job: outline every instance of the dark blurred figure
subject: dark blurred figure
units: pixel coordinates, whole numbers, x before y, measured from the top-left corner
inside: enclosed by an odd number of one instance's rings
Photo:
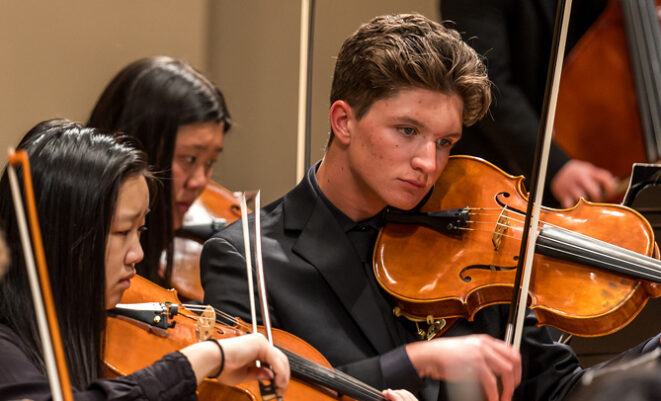
[[[615,368],[609,368],[606,373],[600,374],[588,384],[581,383],[578,390],[571,399],[571,401],[610,401],[614,400],[627,401],[654,401],[661,400],[661,367],[659,363],[659,349],[652,353],[644,355],[631,361],[625,362]]]
[[[539,125],[552,39],[554,17],[557,4],[555,0],[440,0],[441,19],[452,21],[450,25],[462,33],[464,39],[485,58],[489,76],[495,86],[490,114],[473,126],[465,128],[463,138],[453,149],[453,154],[468,154],[486,159],[510,174],[530,176]],[[573,206],[581,196],[589,200],[600,201],[607,198],[615,189],[615,182],[611,173],[584,161],[572,159],[554,144],[551,149],[547,187],[545,193],[545,205],[568,207]],[[606,4],[605,0],[574,0],[567,44],[568,52],[602,12]]]

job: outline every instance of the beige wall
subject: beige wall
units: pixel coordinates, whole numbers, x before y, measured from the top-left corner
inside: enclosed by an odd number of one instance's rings
[[[300,1],[296,0],[261,1],[257,0],[60,0],[53,2],[34,0],[0,0],[0,162],[3,166],[6,160],[5,149],[16,142],[34,124],[47,118],[64,117],[84,122],[105,84],[123,66],[139,57],[162,54],[183,58],[214,80],[226,95],[235,125],[226,142],[226,149],[214,171],[214,178],[233,190],[262,188],[264,201],[274,200],[295,184],[295,169]],[[371,17],[385,13],[417,11],[437,19],[436,0],[317,0],[315,13],[312,122],[312,160],[320,159],[327,136],[328,95],[334,59],[343,39]]]
[[[300,4],[299,0],[261,1],[228,1],[212,2],[211,8],[210,67],[215,80],[227,95],[230,109],[238,125],[226,139],[226,150],[214,174],[217,179],[230,188],[261,188],[265,200],[273,200],[295,185],[296,131],[297,111]],[[343,40],[362,23],[379,14],[418,11],[434,19],[438,19],[437,0],[316,0],[314,39],[311,130],[312,134],[311,161],[321,158],[328,131],[328,100],[335,57]]]
[[[105,85],[116,72],[131,61],[144,56],[163,54],[184,58],[202,70],[207,69],[208,51],[207,0],[176,1],[172,0],[145,1],[125,0],[99,1],[73,0],[44,1],[36,0],[0,0],[0,163],[5,164],[7,146],[15,144],[26,131],[39,121],[55,117],[64,117],[84,122]]]

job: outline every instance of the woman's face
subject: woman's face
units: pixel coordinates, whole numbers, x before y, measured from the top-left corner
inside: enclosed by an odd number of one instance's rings
[[[106,246],[105,259],[106,285],[106,308],[110,309],[120,302],[123,292],[130,287],[130,280],[135,274],[135,264],[141,261],[144,255],[139,239],[144,228],[145,220],[149,204],[149,192],[146,180],[143,175],[134,175],[124,180],[119,189],[116,206],[112,219]]]
[[[173,229],[177,230],[181,227],[184,214],[195,200],[202,192],[209,181],[213,165],[223,149],[223,142],[224,130],[222,124],[214,122],[203,122],[186,125],[179,127],[177,134],[172,165]]]

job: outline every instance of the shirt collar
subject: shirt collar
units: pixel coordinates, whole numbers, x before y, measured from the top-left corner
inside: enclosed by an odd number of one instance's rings
[[[359,227],[369,226],[373,228],[377,231],[384,225],[383,222],[385,209],[373,216],[367,219],[361,221],[355,222],[335,206],[325,195],[320,188],[316,177],[316,173],[322,161],[319,161],[308,170],[308,178],[314,191],[323,201],[339,224],[343,231],[347,232],[353,230],[361,228]]]

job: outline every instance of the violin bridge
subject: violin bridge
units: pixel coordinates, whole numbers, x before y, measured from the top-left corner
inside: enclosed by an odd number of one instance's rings
[[[195,329],[198,339],[198,341],[204,341],[212,337],[215,325],[216,319],[216,314],[214,310],[211,306],[207,306],[201,314],[197,322]]]
[[[499,216],[495,227],[492,236],[492,243],[494,246],[494,250],[497,251],[499,250],[502,244],[503,239],[509,228],[509,219],[507,209],[503,208]]]

